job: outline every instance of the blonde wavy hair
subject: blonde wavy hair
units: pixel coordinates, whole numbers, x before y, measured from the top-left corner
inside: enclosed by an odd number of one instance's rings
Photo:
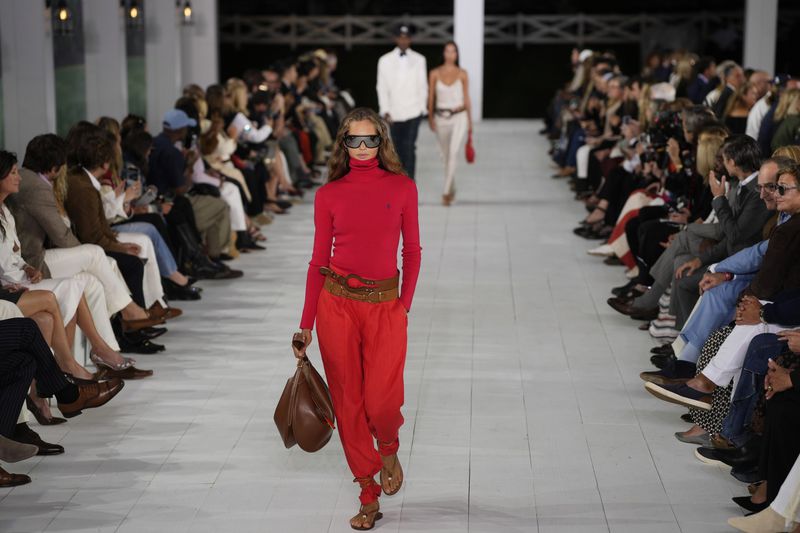
[[[723,125],[714,124],[702,129],[698,136],[697,153],[697,169],[699,174],[703,177],[705,183],[708,180],[709,172],[714,169],[718,153],[729,134],[728,130]]]
[[[772,158],[779,157],[787,157],[793,160],[798,163],[800,163],[800,146],[796,145],[787,145],[779,148],[772,153]]]
[[[382,138],[377,157],[380,167],[389,172],[396,174],[406,174],[390,136],[387,124],[371,109],[362,107],[354,109],[347,114],[339,127],[328,164],[328,183],[340,179],[350,171],[349,160],[349,154],[347,148],[344,144],[344,138],[348,134],[350,126],[353,122],[368,120],[374,125],[377,133]]]
[[[774,120],[777,122],[783,120],[786,116],[800,113],[800,88],[787,89],[782,93],[778,102],[774,115]]]

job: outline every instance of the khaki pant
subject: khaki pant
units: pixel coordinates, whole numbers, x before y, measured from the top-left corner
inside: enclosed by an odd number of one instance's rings
[[[203,240],[206,244],[208,249],[208,255],[216,259],[230,243],[231,235],[230,211],[225,201],[217,197],[206,195],[189,195],[188,197],[192,206],[197,226]]]

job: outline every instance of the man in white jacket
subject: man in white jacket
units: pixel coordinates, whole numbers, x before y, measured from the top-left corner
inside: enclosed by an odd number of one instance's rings
[[[402,163],[410,178],[414,179],[415,169],[415,149],[420,120],[426,114],[427,94],[427,64],[424,56],[410,49],[413,28],[408,25],[402,24],[395,29],[395,39],[396,47],[379,59],[377,77],[377,90],[379,105],[379,114],[389,123],[391,135]]]

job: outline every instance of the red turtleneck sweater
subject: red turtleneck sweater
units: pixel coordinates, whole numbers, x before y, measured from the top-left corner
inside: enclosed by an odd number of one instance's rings
[[[397,252],[401,232],[403,237],[402,258],[402,283],[400,289],[400,300],[406,310],[410,309],[421,263],[421,249],[419,239],[417,193],[415,182],[406,176],[394,174],[379,168],[377,158],[364,161],[350,159],[350,172],[343,177],[321,187],[316,193],[314,209],[315,233],[313,252],[307,277],[305,304],[300,325],[304,329],[312,328],[316,317],[317,301],[325,279],[318,269],[327,266],[343,274],[355,274],[368,279],[385,279],[393,277],[397,272]]]

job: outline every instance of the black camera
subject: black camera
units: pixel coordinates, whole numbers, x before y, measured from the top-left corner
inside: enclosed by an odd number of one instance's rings
[[[681,113],[677,111],[660,111],[654,118],[652,124],[648,130],[650,137],[650,143],[653,149],[659,152],[665,150],[669,139],[674,138],[683,146],[685,143],[683,132],[682,119]]]

